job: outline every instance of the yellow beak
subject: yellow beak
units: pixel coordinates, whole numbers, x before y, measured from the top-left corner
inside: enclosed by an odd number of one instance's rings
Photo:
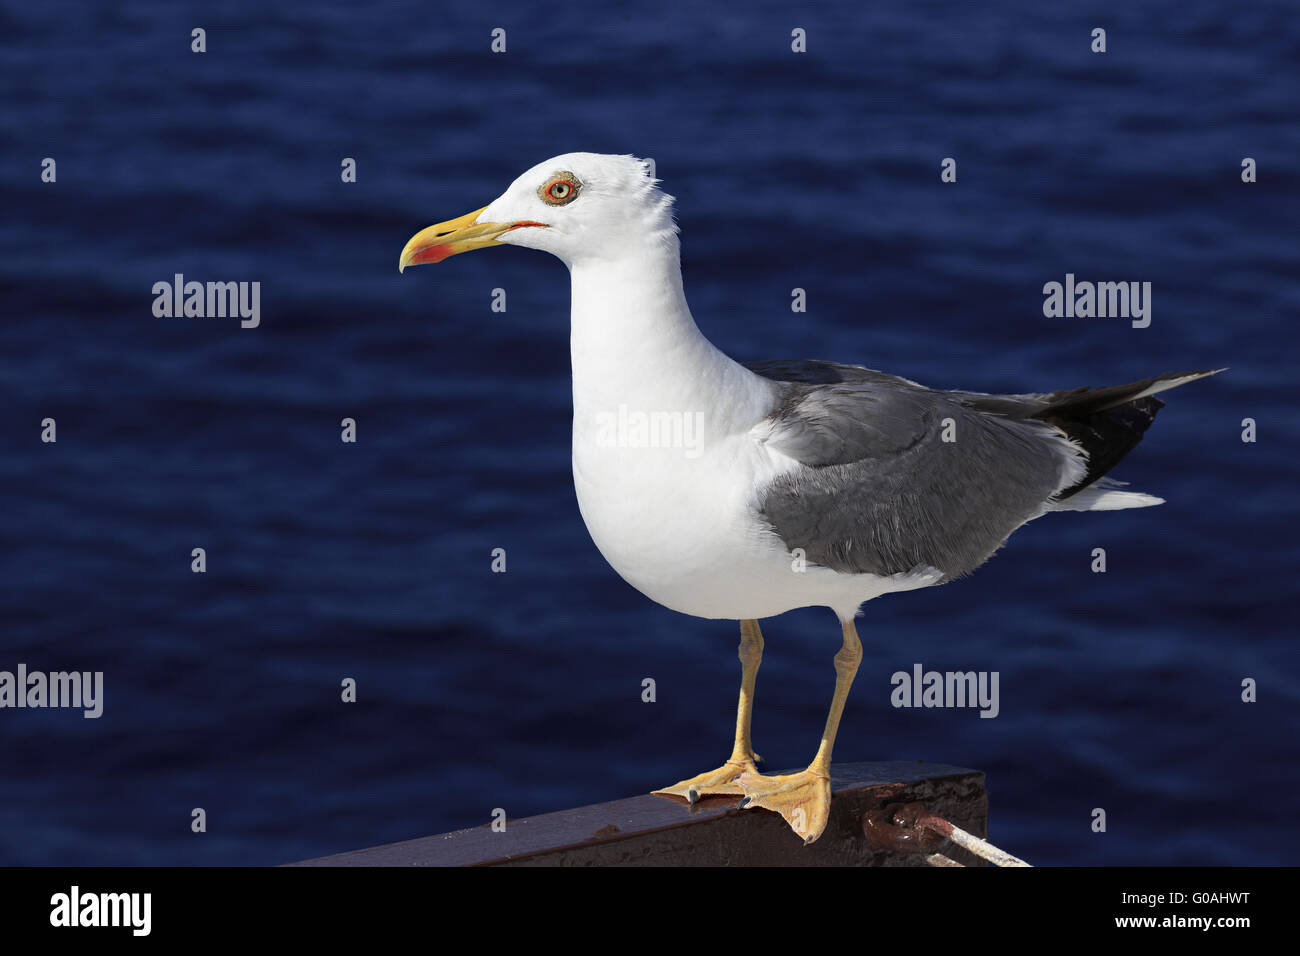
[[[405,245],[399,259],[399,273],[408,266],[439,262],[459,253],[495,245],[497,237],[513,229],[530,226],[544,227],[543,222],[523,221],[511,223],[474,223],[487,207],[483,207],[458,218],[430,226],[415,234]]]

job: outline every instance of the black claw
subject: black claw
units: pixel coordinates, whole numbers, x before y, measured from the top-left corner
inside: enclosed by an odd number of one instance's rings
[[[743,809],[749,806],[751,802],[752,798],[748,796],[746,796],[741,799],[737,805],[737,809]]]
[[[688,803],[692,805],[696,804],[701,796],[696,788],[688,788],[687,795]]]

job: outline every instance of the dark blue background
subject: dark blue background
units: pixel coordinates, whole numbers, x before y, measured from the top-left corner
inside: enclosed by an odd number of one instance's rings
[[[682,617],[644,600],[606,566],[584,532],[569,479],[568,277],[555,259],[516,249],[476,254],[398,276],[397,253],[415,230],[486,204],[526,167],[569,149],[650,155],[678,203],[688,295],[703,331],[736,358],[816,357],[865,364],[936,386],[998,392],[1122,382],[1173,369],[1231,366],[1231,373],[1180,390],[1118,476],[1169,500],[1163,508],[1035,521],[973,579],[868,604],[859,625],[868,652],[839,738],[839,760],[929,759],[987,771],[994,839],[1037,864],[1284,863],[1297,854],[1296,406],[1300,26],[1293,4],[1149,3],[758,5],[409,3],[190,5],[6,4],[0,17],[4,106],[0,119],[0,493],[0,666],[105,671],[105,715],[95,722],[70,711],[0,711],[0,863],[275,863],[481,824],[498,805],[517,817],[640,793],[718,764],[729,750],[738,675],[735,625]],[[773,769],[804,764],[817,744],[839,635],[830,611],[804,610],[767,623],[754,738]],[[1000,671],[1002,715],[891,709],[889,674],[912,666]],[[262,327],[243,331],[236,320],[154,318],[151,285],[179,271],[191,279],[262,281]],[[1153,323],[1043,318],[1041,286],[1064,275],[1154,283]],[[357,678],[360,703],[339,703],[340,679]],[[358,419],[359,443],[339,443],[342,417]],[[957,158],[959,183],[940,184],[939,161]],[[1089,52],[1092,27],[1108,29],[1109,53]],[[1108,549],[1109,573],[1089,573],[1092,548]],[[1260,681],[1258,704],[1238,700],[1244,676]],[[209,833],[190,834],[191,808],[208,810]],[[1259,183],[1240,182],[1241,157],[1259,161]],[[58,184],[38,181],[43,157],[57,158]],[[339,182],[342,157],[357,158],[359,182]],[[1091,808],[1107,808],[1109,832],[1090,833]],[[194,546],[208,549],[208,574],[189,572]],[[208,53],[189,52],[192,27],[207,28]],[[509,573],[489,573],[494,547],[509,551]],[[1259,420],[1258,444],[1238,440],[1245,416]],[[58,444],[38,441],[45,416],[58,419]],[[789,52],[793,27],[808,30],[808,54]],[[808,314],[789,311],[794,286],[808,290]],[[488,52],[496,26],[508,30],[508,54]],[[508,290],[508,313],[488,311],[494,287]],[[645,676],[657,679],[658,703],[640,701]]]

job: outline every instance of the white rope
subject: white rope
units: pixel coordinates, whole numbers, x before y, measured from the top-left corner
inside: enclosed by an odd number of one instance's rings
[[[990,843],[967,832],[949,823],[952,832],[947,834],[953,842],[999,867],[1031,867],[1028,863],[998,848]]]
[[[942,818],[932,816],[917,821],[917,825],[943,835],[961,847],[999,867],[1030,867],[1031,865],[984,840],[973,835]],[[960,865],[937,853],[926,859],[932,865]]]
[[[863,820],[864,833],[886,849],[897,849],[892,843],[894,837],[882,836],[890,815],[894,825],[911,832],[907,839],[917,839],[916,829],[922,829],[945,838],[988,862],[1000,867],[1032,867],[1029,863],[956,826],[949,821],[928,811],[923,803],[916,802],[906,805],[893,804],[867,814]],[[932,866],[963,866],[942,853],[935,852],[926,856],[926,863]],[[923,845],[932,841],[918,841],[917,848]]]

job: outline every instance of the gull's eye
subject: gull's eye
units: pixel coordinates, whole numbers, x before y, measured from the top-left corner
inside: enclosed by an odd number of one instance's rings
[[[556,174],[543,186],[538,191],[540,198],[549,205],[562,205],[572,201],[577,195],[581,185],[574,175],[568,172],[562,172]]]

